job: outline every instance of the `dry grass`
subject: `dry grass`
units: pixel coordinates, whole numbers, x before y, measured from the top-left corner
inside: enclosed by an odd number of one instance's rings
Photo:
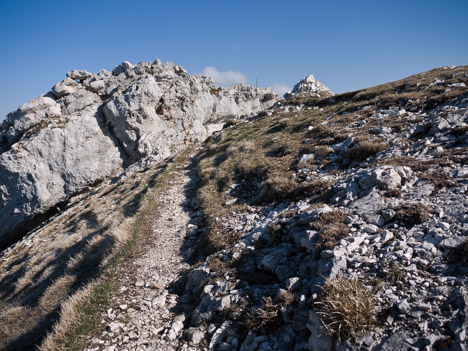
[[[395,213],[394,219],[404,223],[408,227],[410,228],[416,225],[423,223],[431,218],[433,211],[432,209],[423,204],[418,202],[418,203],[403,204],[399,206],[399,207],[395,209],[396,215]]]
[[[267,297],[263,299],[263,305],[252,312],[248,312],[247,317],[245,324],[248,328],[253,330],[257,330],[261,328],[273,329],[279,324],[281,317],[280,313],[282,305],[281,303],[274,303],[271,297]]]
[[[155,185],[156,178],[165,167],[161,167],[134,175],[140,179],[136,182],[132,176],[117,182],[106,181],[83,195],[68,209],[32,235],[32,245],[20,241],[0,258],[0,309],[3,316],[0,337],[0,342],[4,350],[27,349],[35,345],[40,345],[41,341],[54,325],[56,330],[64,330],[58,325],[67,324],[73,316],[63,312],[63,303],[80,292],[82,288],[104,274],[113,257],[126,247],[130,234],[129,227],[131,219],[145,203],[146,191]],[[108,293],[112,290],[109,284],[103,291],[107,289]],[[59,339],[64,336],[55,335]],[[69,348],[62,345],[64,350]]]
[[[327,213],[323,213],[316,221],[310,223],[311,229],[318,231],[320,236],[315,247],[315,255],[319,257],[321,252],[324,250],[330,249],[334,247],[338,244],[340,240],[344,238],[348,235],[350,230],[348,226],[344,223],[345,215],[343,212],[335,210]]]
[[[415,172],[421,172],[422,175],[424,175],[426,171],[432,168],[450,166],[454,163],[445,155],[441,156],[442,157],[427,160],[417,159],[413,157],[409,156],[392,157],[384,159],[379,160],[378,163],[382,165],[401,166],[406,166],[410,168]]]
[[[0,320],[2,321],[0,324],[0,336],[1,340],[9,340],[12,335],[17,335],[23,331],[23,326],[18,322],[24,321],[30,315],[30,311],[26,306],[22,306],[16,303],[3,307],[0,311]]]
[[[273,222],[269,224],[267,228],[267,232],[271,239],[273,243],[279,243],[283,241],[284,236],[286,228],[286,224],[284,223],[277,222]]]
[[[315,147],[314,150],[315,155],[322,158],[328,156],[332,151],[332,150],[329,146],[325,145],[319,145]]]
[[[64,346],[70,344],[70,340],[68,339],[68,335],[73,328],[78,324],[78,321],[82,320],[84,316],[84,311],[82,308],[90,299],[92,292],[96,287],[95,283],[91,283],[78,291],[61,304],[61,309],[60,313],[61,317],[60,322],[54,325],[52,332],[47,335],[40,346],[40,351],[60,351],[64,350]]]
[[[41,346],[41,351],[58,350],[77,350],[83,348],[83,337],[91,333],[102,332],[99,318],[101,314],[107,307],[112,296],[116,293],[118,286],[116,277],[119,267],[131,257],[135,250],[137,239],[143,240],[147,232],[151,229],[151,225],[155,210],[156,192],[162,186],[171,172],[188,152],[183,152],[172,164],[161,173],[152,181],[145,184],[152,191],[139,198],[140,203],[134,216],[127,218],[116,232],[116,238],[121,244],[107,259],[107,263],[98,279],[94,280],[70,297],[62,307],[60,320],[54,327]],[[71,262],[70,266],[75,267],[77,262]],[[82,259],[90,259],[83,255]]]
[[[383,151],[387,148],[387,144],[373,141],[363,141],[358,143],[353,147],[346,152],[346,158],[351,162],[361,162],[367,159],[372,156],[374,156],[379,152]]]
[[[387,108],[391,106],[409,104],[405,107],[409,108],[414,106],[422,110],[428,110],[433,108],[450,100],[464,92],[467,88],[454,88],[447,92],[445,87],[430,86],[436,78],[443,79],[445,84],[450,84],[462,81],[459,77],[467,72],[468,66],[461,66],[454,69],[440,68],[408,77],[401,80],[365,89],[333,96],[315,102],[314,105],[320,107],[325,107],[332,104],[337,105],[342,104],[342,108],[336,112],[341,113],[345,111],[350,113],[361,109],[365,106],[372,107],[366,112],[370,113],[374,112],[377,107]]]
[[[402,280],[405,276],[405,273],[402,268],[400,264],[394,261],[389,261],[385,263],[386,274],[385,272],[385,274],[388,279],[394,283],[398,283],[402,281]]]
[[[435,187],[435,192],[437,192],[444,188],[446,188],[451,187],[456,185],[456,182],[453,181],[448,173],[444,171],[439,169],[434,171],[430,173],[422,173],[417,175],[422,179],[427,180],[433,183]]]
[[[355,338],[361,332],[370,329],[374,324],[375,311],[374,310],[374,301],[372,296],[372,292],[364,288],[357,278],[349,279],[340,277],[335,279],[326,281],[321,299],[317,304],[317,312],[322,319],[325,328],[328,334],[340,340],[344,339]]]
[[[279,299],[283,305],[284,306],[288,306],[292,304],[295,300],[295,296],[292,292],[283,290],[283,291],[280,292]]]
[[[311,106],[315,108],[298,111],[294,108],[288,110],[276,109],[271,116],[263,112],[252,120],[239,123],[209,140],[204,151],[200,155],[198,166],[200,184],[198,199],[204,213],[207,227],[206,236],[217,235],[215,242],[226,246],[233,241],[228,237],[223,238],[223,218],[227,218],[234,212],[243,211],[246,205],[264,206],[269,204],[311,198],[310,202],[327,201],[329,195],[328,184],[319,178],[293,177],[300,167],[306,167],[312,170],[337,172],[355,161],[362,162],[383,151],[388,147],[385,141],[369,134],[368,129],[376,127],[386,127],[401,131],[422,120],[408,120],[403,116],[375,120],[372,116],[380,109],[387,109],[392,106],[399,106],[407,109],[427,110],[460,94],[463,89],[453,89],[449,92],[441,91],[430,85],[437,78],[443,78],[447,84],[458,82],[460,76],[468,71],[467,66],[454,69],[442,68],[409,77],[402,80],[354,92],[319,98],[295,97],[287,103],[298,106]],[[338,157],[329,146],[345,140],[349,136],[354,137],[355,143],[348,152]],[[393,162],[412,167],[415,172],[432,166],[425,161],[397,159]],[[315,158],[299,165],[301,155],[314,152]],[[443,156],[434,161],[443,166]],[[336,232],[343,233],[344,227],[340,226]],[[214,218],[220,218],[217,223],[212,222]],[[365,118],[367,123],[360,124]],[[407,140],[408,145],[413,141]]]

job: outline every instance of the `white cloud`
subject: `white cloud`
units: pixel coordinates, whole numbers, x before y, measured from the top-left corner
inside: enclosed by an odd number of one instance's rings
[[[287,85],[283,83],[276,83],[272,85],[271,90],[276,93],[281,97],[287,92],[291,92],[291,88]]]
[[[237,83],[247,83],[247,79],[245,75],[240,72],[230,70],[223,72],[218,71],[215,67],[208,66],[203,69],[202,75],[210,77],[214,80],[215,84],[223,86],[228,86]]]

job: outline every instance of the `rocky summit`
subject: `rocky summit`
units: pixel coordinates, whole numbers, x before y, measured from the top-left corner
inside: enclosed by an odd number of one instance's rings
[[[249,116],[273,105],[277,97],[268,90],[240,84],[225,88],[217,88],[209,77],[189,76],[182,67],[157,60],[153,63],[140,63],[134,66],[128,62],[123,62],[110,72],[103,70],[96,74],[81,70],[69,71],[65,79],[54,86],[51,91],[36,99],[26,103],[7,115],[1,128],[0,154],[0,196],[2,209],[0,213],[0,238],[3,244],[10,243],[25,232],[23,227],[32,228],[27,222],[35,217],[42,219],[46,213],[90,185],[122,169],[145,156],[154,155],[162,161],[183,145],[204,140],[213,132],[220,129],[227,118]]]
[[[2,206],[0,210],[3,250],[0,256],[0,341],[2,350],[84,350],[88,351],[147,350],[306,350],[313,351],[468,350],[468,67],[443,67],[375,87],[335,95],[312,76],[304,77],[283,100],[267,90],[244,85],[219,88],[209,78],[189,75],[180,67],[157,61],[153,63],[123,63],[110,72],[71,71],[50,92],[8,114],[2,128],[1,181]]]
[[[321,97],[329,95],[333,95],[329,88],[317,80],[315,78],[313,75],[308,75],[310,76],[305,77],[298,82],[293,88],[293,90],[289,93],[285,94],[286,99],[296,95],[302,95],[310,97]]]

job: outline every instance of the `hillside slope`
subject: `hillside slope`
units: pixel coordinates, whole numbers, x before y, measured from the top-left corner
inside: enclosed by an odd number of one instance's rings
[[[398,81],[354,92],[332,96],[304,90],[247,119],[234,120],[208,140],[192,161],[191,192],[174,193],[174,199],[191,203],[190,213],[198,219],[180,230],[186,235],[181,246],[177,277],[169,282],[137,282],[130,291],[151,296],[152,301],[131,301],[132,312],[120,307],[123,290],[119,288],[120,274],[131,279],[136,272],[124,269],[112,275],[114,298],[96,307],[93,329],[80,333],[83,320],[67,321],[66,309],[59,313],[63,301],[95,278],[101,279],[112,255],[131,239],[144,249],[134,251],[123,262],[139,262],[147,251],[143,241],[154,233],[164,234],[164,228],[149,225],[158,221],[158,212],[167,217],[164,202],[171,202],[169,193],[157,206],[161,211],[142,212],[151,197],[160,194],[152,190],[161,175],[175,171],[155,155],[141,159],[116,178],[111,178],[71,200],[66,210],[1,254],[0,258],[2,297],[0,315],[4,322],[0,334],[6,349],[28,348],[41,341],[54,322],[59,322],[42,350],[57,349],[117,350],[143,349],[228,350],[465,350],[468,324],[468,201],[468,66],[439,68]],[[139,238],[129,239],[136,214],[147,213],[149,231],[142,231]],[[147,330],[131,321],[134,312],[149,323]],[[150,317],[149,313],[158,313],[163,300],[166,321]],[[71,330],[77,331],[73,341],[62,338]],[[22,332],[19,325],[31,326]]]
[[[384,85],[322,99],[296,96],[258,117],[223,132],[212,139],[201,154],[198,167],[200,179],[199,200],[204,211],[206,227],[200,237],[203,252],[211,255],[196,270],[204,272],[210,289],[185,291],[199,297],[190,319],[193,326],[221,325],[224,330],[216,341],[222,350],[235,334],[243,350],[268,349],[303,349],[318,350],[348,349],[396,350],[411,349],[466,349],[467,311],[468,204],[466,194],[468,187],[468,70],[467,66],[437,69]],[[217,300],[227,300],[231,303],[210,311]],[[323,335],[322,321],[332,338]]]

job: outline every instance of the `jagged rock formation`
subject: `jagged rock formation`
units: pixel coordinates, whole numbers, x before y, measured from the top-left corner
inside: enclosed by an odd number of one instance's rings
[[[307,76],[302,79],[295,85],[290,93],[285,94],[285,98],[290,98],[294,96],[300,96],[321,97],[333,95],[329,88],[320,82],[312,75]]]
[[[145,156],[155,154],[162,160],[170,154],[171,150],[189,142],[202,141],[215,130],[222,128],[222,123],[226,118],[236,116],[249,116],[276,103],[276,96],[268,90],[240,84],[225,88],[217,88],[211,78],[188,75],[182,67],[157,60],[153,63],[140,63],[134,66],[125,61],[111,72],[103,70],[96,74],[80,70],[74,70],[67,73],[67,78],[55,85],[50,92],[21,106],[6,117],[1,128],[0,154],[0,240],[4,243],[10,242],[32,217],[45,213],[59,203],[93,183]]]

